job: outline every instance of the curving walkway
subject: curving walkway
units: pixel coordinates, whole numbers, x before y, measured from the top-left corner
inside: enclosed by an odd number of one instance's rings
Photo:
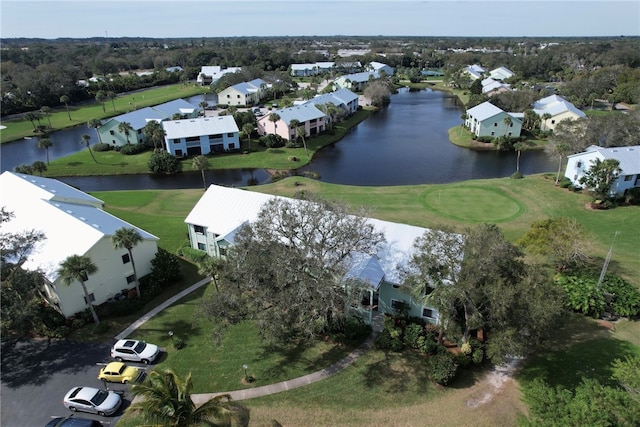
[[[339,361],[324,369],[304,376],[273,384],[247,389],[224,392],[193,394],[192,399],[195,404],[201,404],[218,395],[229,394],[233,400],[243,400],[278,393],[293,389],[322,380],[346,368],[355,362],[358,358],[372,347],[378,335],[383,329],[383,316],[376,312],[373,317],[372,324],[372,332],[362,345]],[[131,333],[161,311],[180,299],[210,282],[210,279],[206,278],[198,282],[170,298],[147,313],[116,336],[116,340],[127,338]]]

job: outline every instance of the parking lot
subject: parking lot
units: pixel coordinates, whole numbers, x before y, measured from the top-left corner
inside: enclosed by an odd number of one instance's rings
[[[63,396],[72,388],[78,386],[89,386],[104,389],[104,383],[96,379],[101,366],[97,364],[111,361],[109,353],[111,343],[82,343],[65,340],[55,340],[49,341],[45,339],[21,342],[12,347],[6,343],[2,343],[1,410],[0,424],[4,427],[44,426],[55,416],[67,416],[72,413],[62,405]],[[126,392],[128,385],[108,383],[109,390],[125,390],[121,408],[112,417],[101,417],[96,415],[78,412],[75,417],[98,419],[107,425],[113,425],[130,404],[131,398]],[[130,363],[131,365],[146,368],[143,364]]]

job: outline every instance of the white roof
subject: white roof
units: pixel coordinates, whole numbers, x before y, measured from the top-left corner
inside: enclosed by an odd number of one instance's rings
[[[579,157],[587,153],[597,152],[605,159],[613,159],[618,160],[619,166],[622,170],[622,175],[631,175],[640,174],[640,145],[620,147],[610,147],[608,148],[591,145],[585,149],[585,152],[574,154],[567,157]]]
[[[233,116],[228,115],[226,116],[215,116],[202,118],[186,119],[170,121],[166,121],[161,123],[166,133],[166,139],[178,139],[188,137],[229,133],[237,133],[239,130]]]
[[[471,108],[466,112],[469,117],[473,117],[479,121],[483,121],[487,119],[497,115],[505,111],[487,101],[476,106]]]
[[[280,197],[241,189],[211,185],[194,207],[186,218],[185,223],[206,227],[207,231],[222,236],[232,235],[238,227],[247,222],[255,221],[264,203],[273,198]],[[398,267],[405,267],[410,259],[412,253],[415,240],[425,232],[425,228],[375,219],[369,219],[377,231],[382,232],[386,240],[379,248],[377,255],[377,261],[373,262],[366,256],[360,256],[354,253],[354,266],[351,271],[352,275],[367,280],[371,286],[375,286],[375,279],[383,270],[385,280],[395,283],[401,283]]]
[[[511,90],[510,85],[495,80],[491,78],[487,78],[483,80],[482,81],[482,93],[487,93],[502,88],[507,90]]]
[[[343,105],[345,106],[354,101],[358,99],[358,95],[346,88],[343,88],[336,91],[327,94],[317,95],[313,98],[307,101],[302,102],[305,103],[310,103],[314,105],[332,103],[337,106]]]
[[[293,119],[297,120],[301,123],[307,122],[307,121],[324,117],[326,115],[311,103],[304,103],[306,104],[297,105],[279,110],[274,111],[274,113],[278,114],[281,120],[288,125]],[[269,114],[263,118],[260,120],[268,120]]]
[[[577,108],[571,103],[560,96],[556,95],[552,95],[535,102],[533,105],[533,111],[540,116],[544,115],[546,113],[550,114],[553,117],[557,115],[568,111],[573,113],[582,119],[586,114]]]
[[[83,255],[103,238],[112,236],[117,229],[124,227],[136,229],[144,239],[158,240],[155,236],[120,219],[95,206],[102,206],[102,201],[86,194],[57,180],[14,173],[8,171],[0,174],[0,184],[2,191],[2,204],[8,212],[13,212],[14,216],[9,222],[2,225],[2,230],[8,232],[19,232],[27,230],[42,231],[47,238],[36,246],[24,267],[30,269],[41,269],[51,283],[57,278],[57,271],[60,262],[71,255]]]
[[[512,71],[505,67],[502,66],[495,69],[491,70],[489,74],[493,78],[501,80],[504,80],[514,76],[515,75]]]

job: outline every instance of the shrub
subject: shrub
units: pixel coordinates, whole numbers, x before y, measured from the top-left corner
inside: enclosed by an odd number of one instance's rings
[[[179,259],[177,256],[161,248],[159,248],[157,253],[151,261],[152,269],[150,276],[150,281],[157,283],[161,286],[164,286],[172,284],[182,279],[182,272]]]
[[[512,179],[522,179],[524,177],[522,173],[518,171],[516,171],[509,177]]]
[[[456,377],[457,373],[458,365],[456,361],[456,357],[452,354],[447,352],[434,355],[429,358],[429,363],[431,378],[437,383],[441,385],[447,385]]]
[[[93,326],[93,332],[96,334],[101,334],[105,333],[110,329],[111,325],[109,322],[101,321],[102,322]]]
[[[474,350],[473,351],[472,356],[472,360],[474,364],[479,365],[484,361],[484,351],[482,348],[478,348]]]
[[[572,181],[568,178],[567,177],[563,177],[559,182],[559,186],[562,188],[568,188],[573,185]]]
[[[274,134],[271,134],[260,137],[258,140],[259,145],[264,146],[268,148],[275,148],[284,147],[286,142],[280,135]]]
[[[423,353],[428,354],[434,354],[438,351],[438,347],[440,347],[436,341],[435,337],[432,333],[427,333],[427,334],[418,338],[418,347]]]
[[[556,277],[556,283],[563,288],[567,296],[567,305],[570,309],[580,313],[596,317],[600,317],[605,308],[605,302],[602,290],[597,289],[597,283],[595,279],[576,276],[561,276]]]
[[[92,145],[92,149],[97,152],[103,152],[112,150],[112,146],[110,144],[106,143],[97,143]]]
[[[172,174],[180,172],[182,168],[182,164],[175,157],[168,153],[164,151],[155,151],[151,156],[148,162],[148,167],[150,171],[155,174]]]
[[[419,344],[418,339],[422,336],[423,330],[422,325],[414,323],[407,325],[404,331],[404,342],[408,347],[416,349],[419,348]]]
[[[388,330],[388,329],[385,328],[380,334],[376,340],[375,344],[378,349],[385,350],[389,350],[391,347],[391,336]]]
[[[602,290],[614,295],[610,305],[610,307],[614,314],[619,316],[632,317],[638,315],[640,312],[640,291],[635,287],[621,278],[616,276],[610,276],[606,276],[602,283]]]
[[[188,259],[196,263],[199,263],[205,259],[208,255],[205,251],[199,249],[195,249],[191,247],[185,247],[181,248],[179,253]]]
[[[333,341],[344,344],[358,343],[364,340],[371,333],[371,327],[365,323],[362,319],[354,317],[348,317],[341,324],[330,331],[330,336]]]
[[[624,203],[630,205],[640,205],[640,187],[635,187],[629,189],[625,191],[624,199]]]
[[[183,339],[179,338],[179,337],[174,335],[172,338],[172,343],[174,348],[177,350],[181,349],[185,347],[185,343]]]
[[[128,144],[121,147],[120,148],[120,153],[124,155],[133,155],[138,154],[147,150],[147,147],[143,144]]]

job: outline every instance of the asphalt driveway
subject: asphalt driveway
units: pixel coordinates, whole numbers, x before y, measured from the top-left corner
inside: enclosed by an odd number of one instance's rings
[[[0,426],[7,427],[43,426],[55,416],[68,416],[71,412],[62,405],[62,400],[67,391],[76,386],[91,386],[103,389],[104,384],[96,378],[100,367],[95,364],[110,361],[109,352],[110,344],[83,343],[66,340],[43,340],[20,341],[15,347],[3,342],[1,346],[1,409]],[[131,400],[125,393],[122,406],[113,417],[101,417],[91,414],[79,413],[74,416],[97,419],[114,425],[117,419],[130,404]],[[125,390],[127,386],[120,384],[109,384],[110,390]]]

